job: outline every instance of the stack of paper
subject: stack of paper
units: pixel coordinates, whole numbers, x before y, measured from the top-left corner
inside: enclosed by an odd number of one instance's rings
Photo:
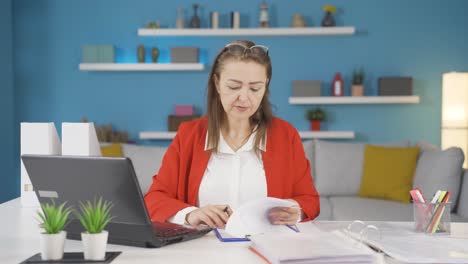
[[[377,258],[376,253],[366,246],[360,244],[343,234],[338,232],[322,232],[318,233],[302,233],[280,234],[265,234],[251,237],[252,242],[251,249],[256,253],[269,262],[273,264],[292,263],[296,264],[323,263],[323,264],[330,263],[363,263],[375,263]]]

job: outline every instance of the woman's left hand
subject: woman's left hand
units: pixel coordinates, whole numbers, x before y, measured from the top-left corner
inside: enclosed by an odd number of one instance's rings
[[[269,222],[275,225],[293,225],[297,223],[301,214],[300,208],[295,206],[291,206],[293,207],[275,207],[271,209],[268,213]]]

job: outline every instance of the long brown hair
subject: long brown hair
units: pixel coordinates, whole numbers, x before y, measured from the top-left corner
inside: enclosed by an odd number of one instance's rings
[[[207,144],[208,148],[217,154],[221,127],[226,121],[227,116],[221,102],[220,96],[216,88],[216,78],[220,80],[220,75],[227,61],[239,61],[248,62],[252,61],[265,67],[268,80],[266,84],[266,89],[261,102],[257,110],[250,118],[250,126],[257,126],[254,147],[255,152],[260,156],[259,145],[264,144],[267,128],[271,122],[273,116],[269,99],[269,86],[272,76],[272,67],[269,54],[261,55],[255,54],[252,52],[246,52],[243,56],[235,55],[227,51],[226,47],[219,52],[215,58],[211,69],[207,87],[207,107],[208,129],[208,140]],[[231,43],[238,43],[249,48],[255,45],[254,42],[246,40],[238,40]]]

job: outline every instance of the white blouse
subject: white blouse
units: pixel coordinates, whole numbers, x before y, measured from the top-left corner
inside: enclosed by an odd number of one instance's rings
[[[256,131],[249,138],[247,142],[239,149],[235,151],[229,146],[221,133],[218,149],[218,153],[213,153],[211,156],[201,182],[199,189],[197,204],[198,207],[188,207],[181,210],[176,214],[167,220],[177,224],[184,224],[186,215],[196,209],[211,204],[227,204],[234,210],[239,207],[244,203],[259,198],[267,197],[267,185],[262,159],[255,154],[254,146]],[[265,144],[260,144],[259,149],[265,152],[266,148],[266,141],[261,141]],[[208,134],[205,143],[205,150],[207,150]]]

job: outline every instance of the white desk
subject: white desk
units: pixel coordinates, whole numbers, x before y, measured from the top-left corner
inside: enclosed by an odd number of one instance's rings
[[[160,248],[149,249],[108,244],[107,251],[122,251],[122,254],[115,259],[112,264],[162,263],[220,263],[224,264],[233,263],[257,263],[262,264],[266,263],[248,249],[249,242],[235,243],[222,243],[211,233],[201,238],[185,242],[175,244]],[[39,230],[36,213],[37,208],[21,208],[20,202],[19,198],[0,205],[0,263],[5,264],[18,263],[39,252]],[[349,222],[328,222],[310,222],[298,224],[301,232],[306,232],[314,229],[317,225],[320,229],[327,230],[331,230],[346,227]],[[452,234],[455,235],[468,237],[468,223],[452,223]],[[65,252],[77,251],[82,252],[82,247],[81,241],[73,240],[66,240],[65,247]],[[412,228],[412,223],[391,223],[406,228]]]

